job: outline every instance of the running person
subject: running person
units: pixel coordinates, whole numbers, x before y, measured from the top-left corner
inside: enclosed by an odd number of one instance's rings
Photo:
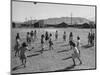
[[[79,61],[81,66],[82,62],[80,58],[80,51],[76,46],[74,42],[72,42],[72,48],[74,53],[72,54],[72,58],[74,65],[73,63],[74,67],[76,65],[75,62],[76,57]]]

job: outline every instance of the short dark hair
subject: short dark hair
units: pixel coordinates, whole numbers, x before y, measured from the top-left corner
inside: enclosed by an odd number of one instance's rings
[[[22,44],[22,47],[26,47],[27,45],[24,41]]]

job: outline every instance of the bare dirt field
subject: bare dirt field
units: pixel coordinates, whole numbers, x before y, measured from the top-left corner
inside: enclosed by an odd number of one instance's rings
[[[89,69],[95,69],[96,63],[95,58],[96,54],[95,45],[93,46],[87,47],[88,39],[88,34],[90,31],[90,29],[85,29],[69,28],[52,28],[36,29],[26,29],[22,28],[24,29],[12,29],[11,32],[11,65],[12,73],[26,73],[33,72],[31,73],[41,72],[58,71],[65,71],[72,70]],[[37,30],[37,35],[38,39],[33,43],[31,43],[33,47],[35,48],[30,51],[28,51],[26,52],[27,58],[26,66],[25,68],[21,67],[20,68],[21,62],[20,60],[19,57],[15,57],[14,54],[14,50],[13,50],[15,43],[15,39],[16,33],[18,33],[19,31],[22,41],[25,41],[26,39],[26,33],[32,30]],[[70,57],[73,51],[74,50],[70,50],[70,48],[68,44],[69,34],[71,32],[73,32],[73,36],[75,41],[78,35],[79,35],[81,40],[81,44],[80,49],[79,47],[81,53],[80,56],[82,57],[80,57],[82,61],[82,65],[79,65],[79,62],[76,58],[76,66],[73,66],[73,62],[71,58],[67,58]],[[45,51],[44,49],[43,54],[40,54],[41,47],[40,46],[40,37],[42,33],[45,33],[45,31],[49,31],[47,32],[52,33],[52,38],[54,45],[54,49],[52,50],[48,50],[48,48],[47,44],[45,44],[46,46]],[[54,35],[56,30],[58,30],[58,35],[59,33],[58,39],[56,42],[55,39]],[[62,36],[64,31],[66,31],[66,36],[67,34],[66,41],[63,41],[63,37]],[[96,31],[94,30],[93,30],[94,32]]]

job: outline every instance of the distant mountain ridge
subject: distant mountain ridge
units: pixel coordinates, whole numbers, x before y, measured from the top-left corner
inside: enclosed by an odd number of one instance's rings
[[[63,22],[65,22],[67,24],[71,24],[71,17],[63,17],[59,18],[54,18],[44,19],[44,24],[59,24]],[[72,17],[72,24],[78,24],[89,23],[91,21],[85,18],[77,17],[76,17]]]
[[[32,27],[34,28],[35,27],[37,28],[42,27],[40,28],[45,27],[71,27],[84,28],[90,28],[90,24],[92,27],[92,28],[96,28],[96,26],[95,21],[92,21],[85,18],[77,17],[71,17],[73,18],[69,17],[63,17],[59,18],[50,18],[46,19],[34,20],[30,20],[23,22],[15,23],[17,22],[12,22],[13,29],[15,27],[29,27],[33,28]]]
[[[44,24],[47,24],[50,25],[48,24],[52,25],[56,25],[64,22],[65,23],[69,25],[71,24],[71,17],[62,17],[58,18],[52,18],[44,19],[40,19],[44,21]],[[79,17],[72,17],[72,24],[81,24],[88,23],[88,25],[91,20],[85,18]],[[23,23],[28,24],[34,24],[39,21],[41,20],[27,20],[29,21],[21,22],[19,23],[21,24]],[[95,23],[94,20],[93,22]]]

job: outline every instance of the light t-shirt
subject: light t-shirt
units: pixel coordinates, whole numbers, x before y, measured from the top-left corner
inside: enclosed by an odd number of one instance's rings
[[[77,47],[75,47],[74,51],[75,49],[75,53],[76,51],[79,55],[79,51]]]

